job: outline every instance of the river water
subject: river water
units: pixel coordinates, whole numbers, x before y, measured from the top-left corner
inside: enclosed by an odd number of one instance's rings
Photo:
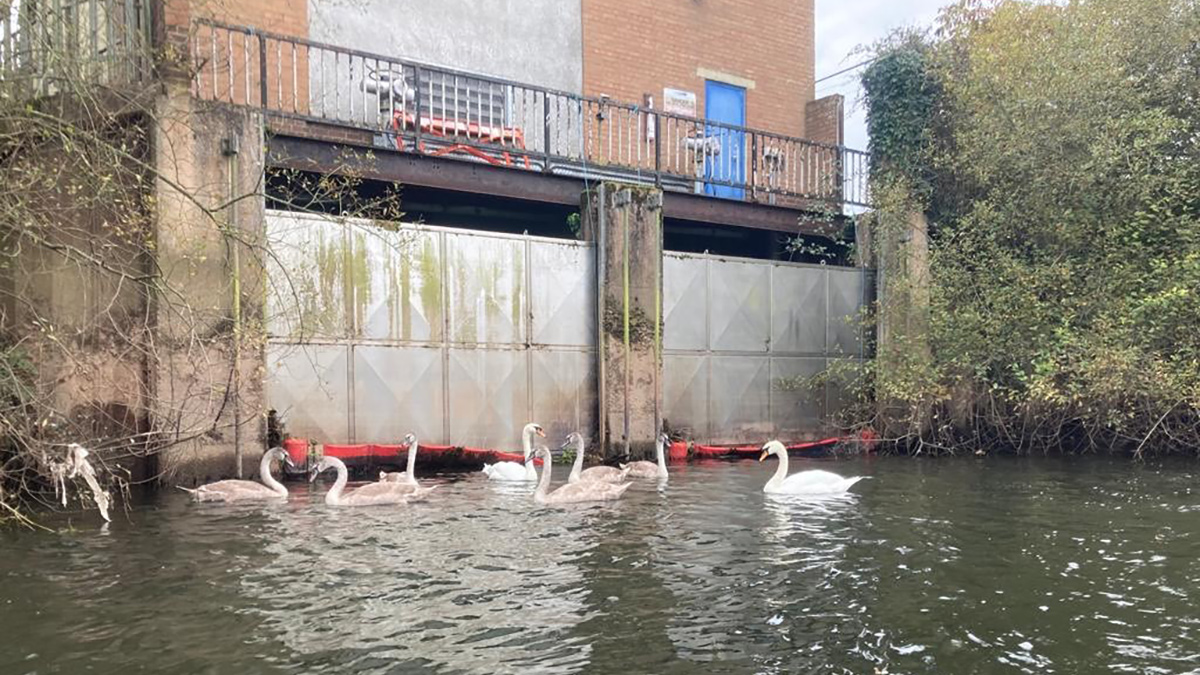
[[[288,504],[231,507],[191,504],[183,494],[159,493],[102,529],[94,512],[50,521],[66,533],[7,532],[0,536],[0,673],[1018,673],[1200,673],[1200,465],[1194,462],[1140,465],[1096,459],[877,459],[793,462],[793,469],[816,466],[869,477],[846,498],[818,500],[774,499],[760,491],[774,465],[749,462],[675,465],[668,487],[640,483],[615,505],[542,508],[532,503],[530,487],[489,483],[479,474],[432,477],[443,485],[429,502],[406,507],[330,508],[319,499],[324,487],[295,484]]]

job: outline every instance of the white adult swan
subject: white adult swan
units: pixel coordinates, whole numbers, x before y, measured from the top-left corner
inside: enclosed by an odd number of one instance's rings
[[[609,501],[619,499],[632,483],[613,484],[599,481],[581,481],[564,485],[550,493],[552,457],[548,449],[540,446],[533,455],[542,459],[542,472],[534,496],[535,502],[545,505],[552,505],[599,501]]]
[[[286,451],[278,446],[265,452],[260,462],[260,478],[262,483],[247,480],[231,479],[219,481],[194,488],[180,488],[190,493],[194,500],[202,502],[211,501],[228,502],[273,499],[285,499],[289,496],[287,488],[274,479],[271,473],[271,464],[274,459],[281,459],[288,467],[294,466]]]
[[[407,458],[407,468],[405,472],[394,472],[380,471],[380,482],[393,484],[399,489],[409,493],[410,498],[421,498],[432,492],[438,486],[422,487],[415,478],[415,463],[418,447],[418,442],[415,434],[409,433],[404,437],[404,443],[408,445]]]
[[[669,442],[669,437],[663,432],[656,438],[656,462],[641,460],[621,465],[622,469],[626,469],[630,478],[638,478],[657,479],[663,481],[668,480],[669,475],[665,459],[664,449]]]
[[[533,437],[535,435],[545,438],[546,434],[541,426],[535,423],[530,423],[525,425],[522,431],[522,443],[524,462],[503,461],[492,464],[484,464],[483,471],[490,480],[517,481],[537,481],[537,475],[531,460]]]
[[[780,460],[776,472],[763,488],[764,493],[786,494],[822,495],[843,493],[864,477],[859,476],[844,478],[837,474],[822,470],[806,470],[788,476],[788,454],[786,448],[778,440],[773,440],[763,446],[759,461],[763,461],[770,455],[774,455]]]
[[[620,484],[624,482],[628,471],[609,466],[596,466],[583,469],[585,450],[585,443],[582,435],[577,432],[572,432],[567,438],[562,448],[572,447],[575,453],[572,469],[568,477],[568,483],[576,483],[582,481],[595,481]]]
[[[387,482],[368,483],[343,496],[343,491],[348,480],[348,472],[344,463],[338,457],[324,456],[311,473],[310,482],[314,481],[320,473],[329,468],[335,468],[338,475],[334,484],[325,496],[325,504],[333,506],[365,506],[374,505],[407,504],[409,494],[402,484]]]

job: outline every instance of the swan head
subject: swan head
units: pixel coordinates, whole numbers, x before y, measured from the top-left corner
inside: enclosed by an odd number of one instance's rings
[[[775,440],[771,440],[762,447],[762,451],[758,461],[760,462],[764,461],[769,455],[774,455],[779,456],[787,452],[781,441]]]
[[[573,448],[578,452],[584,450],[585,442],[582,436],[579,432],[571,432],[567,437],[560,449]]]
[[[540,424],[532,423],[532,422],[524,426],[523,433],[528,436],[531,435],[536,435],[545,439],[546,433]]]
[[[291,459],[289,454],[281,447],[274,447],[267,451],[267,455],[273,460],[281,460],[287,467],[295,469],[295,465]]]
[[[670,445],[670,439],[668,434],[662,431],[657,438],[657,442],[664,447]]]
[[[407,433],[402,440],[402,444],[411,446],[412,444],[416,443],[417,439],[414,433]]]
[[[326,456],[320,460],[310,473],[310,482],[314,482],[319,474],[328,469],[337,467],[341,462],[337,458]]]

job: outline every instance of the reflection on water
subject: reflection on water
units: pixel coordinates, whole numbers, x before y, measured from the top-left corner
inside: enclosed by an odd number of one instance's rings
[[[1200,673],[1198,472],[1194,462],[1145,467],[1106,461],[944,461],[881,459],[843,462],[827,468],[874,476],[849,495],[819,499],[762,495],[760,489],[774,467],[745,463],[677,466],[668,484],[640,483],[620,503],[556,509],[535,506],[531,484],[491,484],[478,475],[446,476],[429,502],[403,507],[341,509],[324,506],[320,492],[298,484],[286,505],[191,505],[180,495],[163,493],[102,530],[90,513],[57,523],[67,534],[6,533],[0,541],[0,673],[169,672],[688,673],[830,672],[835,673],[1040,672]]]

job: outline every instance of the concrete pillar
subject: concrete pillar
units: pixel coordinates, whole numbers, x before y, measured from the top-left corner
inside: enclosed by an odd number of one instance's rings
[[[157,105],[153,157],[158,179],[154,184],[156,265],[162,276],[162,288],[154,300],[155,352],[149,367],[152,385],[151,414],[157,442],[164,445],[158,469],[167,478],[182,485],[210,478],[252,474],[263,448],[264,420],[262,383],[264,360],[262,323],[264,287],[263,119],[256,111],[210,106],[190,98],[186,82],[168,80]]]
[[[904,217],[892,218],[877,214],[875,222],[876,226],[878,310],[877,321],[877,362],[881,371],[901,370],[910,364],[930,361],[931,357],[929,338],[930,282],[928,222],[924,213],[913,211]],[[883,391],[877,397],[882,429],[885,436],[897,437],[926,427],[930,422],[927,410],[917,411],[916,415],[904,404],[891,400]]]
[[[597,245],[598,378],[599,447],[605,457],[628,454],[636,458],[652,458],[661,417],[662,255],[662,194],[660,189],[603,182],[583,195],[582,218],[584,237]]]

